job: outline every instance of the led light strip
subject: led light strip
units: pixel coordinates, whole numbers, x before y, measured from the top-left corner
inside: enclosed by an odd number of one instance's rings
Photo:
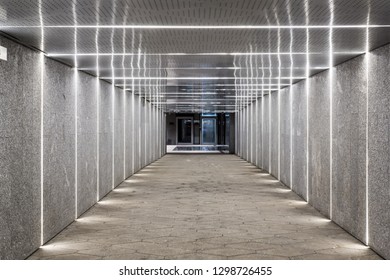
[[[232,77],[101,77],[101,79],[114,80],[133,80],[131,79],[138,80],[233,80],[236,78]],[[272,77],[272,76],[268,78],[271,79],[283,79],[290,80],[291,78],[290,76],[282,77]],[[305,77],[303,76],[299,76],[295,77],[291,77],[294,79],[305,79]],[[241,77],[241,79],[250,79],[250,77]],[[251,84],[248,85],[252,86]]]
[[[97,28],[108,29],[156,29],[160,30],[169,29],[187,29],[191,30],[204,29],[255,29],[263,30],[278,29],[328,29],[332,28],[337,29],[354,29],[377,28],[390,27],[390,25],[364,25],[48,25],[43,27],[50,29],[60,28],[58,29],[72,29],[76,28],[81,29],[93,29]],[[42,26],[33,25],[29,26],[17,25],[10,25],[6,26],[2,26],[2,28],[39,28]]]
[[[44,111],[43,113],[44,107],[44,77],[45,63],[45,59],[44,52],[40,54],[41,69],[41,73],[40,79],[41,77],[41,85],[40,89],[41,97],[40,102],[41,100],[40,108],[41,112],[40,113],[41,120],[40,121],[40,138],[41,136],[40,143],[40,168],[41,166],[40,175],[40,200],[41,198],[40,205],[40,227],[41,225],[40,234],[40,245],[43,245],[44,241],[44,157],[44,150],[43,146],[44,142]],[[44,29],[42,9],[42,0],[39,0],[39,13],[41,28],[41,49],[44,49]]]
[[[329,86],[330,108],[330,151],[329,155],[330,159],[330,180],[329,185],[330,183],[329,189],[330,205],[329,216],[331,221],[333,217],[333,79],[333,62],[334,64],[333,55],[333,27],[331,26],[329,33]],[[334,16],[333,11],[334,6],[333,4],[333,0],[329,0],[330,10],[331,11],[330,24],[333,25]]]
[[[266,55],[275,56],[284,55],[288,56],[293,55],[301,55],[305,56],[307,54],[304,52],[296,52],[292,53],[288,52],[267,52],[247,53],[243,52],[235,53],[230,53],[217,52],[213,53],[146,53],[142,56],[244,56],[257,55],[255,56]],[[51,57],[62,57],[71,56],[71,57],[75,56],[79,57],[80,56],[110,56],[108,57],[115,56],[137,56],[137,53],[117,53],[114,52],[110,53],[47,53],[46,56]],[[366,51],[362,50],[362,51],[337,52],[333,54],[345,55],[352,54],[362,54]],[[323,52],[315,52],[309,54],[313,55],[323,55]]]
[[[368,142],[369,136],[368,123],[369,125],[369,75],[370,59],[370,55],[369,50],[370,52],[369,37],[369,28],[367,28],[366,31],[366,55],[365,53],[366,59],[366,182],[365,207],[366,211],[365,216],[366,214],[366,221],[365,230],[366,238],[365,243],[368,247],[369,245],[369,170],[368,166],[369,160],[369,156],[368,152],[369,146]],[[368,17],[367,21],[369,22],[370,18]]]

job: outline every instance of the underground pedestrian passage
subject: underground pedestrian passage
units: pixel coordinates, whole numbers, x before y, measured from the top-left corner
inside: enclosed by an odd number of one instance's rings
[[[161,1],[107,0],[62,0],[28,1],[0,0],[0,260],[67,259],[223,259],[390,259],[390,253],[390,113],[389,82],[390,72],[390,2],[383,0],[336,1],[206,0]]]

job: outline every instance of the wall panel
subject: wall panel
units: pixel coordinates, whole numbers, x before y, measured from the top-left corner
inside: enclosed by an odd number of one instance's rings
[[[126,140],[125,147],[125,166],[126,164],[125,173],[125,178],[126,178],[132,175],[133,165],[133,135],[134,137],[133,130],[133,115],[132,117],[133,110],[132,101],[133,97],[131,92],[126,92],[125,95],[125,142]]]
[[[366,61],[364,56],[361,56],[336,67],[335,72],[333,88],[333,149],[333,175],[332,192],[333,220],[356,237],[363,241],[365,240],[366,226],[366,142],[366,119],[367,115],[366,110],[367,100]]]
[[[369,207],[368,211],[369,227],[369,245],[380,254],[389,260],[390,256],[390,173],[390,97],[389,93],[390,85],[390,45],[386,46],[372,52],[369,56],[369,67],[368,118],[368,164],[368,203]]]
[[[310,131],[309,136],[309,202],[323,214],[329,218],[330,212],[330,86],[329,71],[324,71],[310,79],[309,110],[309,127]]]
[[[262,144],[263,146],[262,140],[263,142],[262,135],[262,120],[263,122],[262,115],[262,100],[263,99],[259,98],[256,105],[257,107],[256,127],[257,131],[257,144],[256,142],[257,148],[257,166],[261,168],[262,168]]]
[[[264,110],[263,115],[264,118],[263,123],[263,169],[267,171],[271,170],[270,169],[270,101],[270,95],[266,95],[262,98],[264,99],[263,110]]]
[[[45,242],[53,237],[74,220],[75,216],[75,158],[76,154],[75,115],[75,70],[50,59],[45,59],[44,76],[43,123],[43,201],[43,238]]]
[[[124,129],[123,131],[124,125],[124,92],[122,89],[114,87],[114,92],[114,150],[114,187],[118,186],[124,179]]]
[[[291,139],[291,131],[290,127],[291,127],[290,123],[291,117],[291,107],[290,98],[291,92],[290,87],[284,89],[280,91],[280,152],[280,178],[281,182],[282,182],[288,186],[291,186],[290,177]]]
[[[97,202],[97,83],[96,78],[80,71],[78,77],[77,94],[78,98],[77,105],[77,174],[77,216],[79,216]]]
[[[113,143],[113,139],[112,104],[113,101],[112,88],[111,84],[100,80],[99,101],[99,198],[103,197],[112,190],[113,182],[112,166],[113,162],[112,147]]]
[[[292,170],[291,187],[295,192],[306,200],[307,200],[307,136],[307,104],[306,81],[302,81],[292,86],[292,95],[291,93],[292,102]]]
[[[278,104],[279,100],[279,92],[273,92],[271,95],[271,150],[271,167],[270,172],[275,178],[279,178],[279,123],[279,109]]]
[[[33,252],[40,244],[40,176],[41,172],[40,161],[40,152],[41,92],[41,59],[39,53],[0,37],[0,44],[8,49],[8,61],[0,60],[0,199],[0,259],[23,259]]]

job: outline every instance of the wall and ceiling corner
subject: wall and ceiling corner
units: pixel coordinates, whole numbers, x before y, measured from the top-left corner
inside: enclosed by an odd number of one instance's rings
[[[99,200],[111,191],[113,178],[116,187],[122,182],[124,177],[123,170],[126,165],[126,177],[133,174],[133,164],[129,159],[140,157],[135,150],[130,149],[137,133],[127,134],[132,128],[124,129],[125,108],[132,108],[132,98],[118,98],[123,97],[123,90],[95,77],[44,56],[44,54],[21,45],[0,35],[0,44],[8,48],[9,61],[0,61],[1,100],[0,120],[0,176],[0,259],[24,259],[56,235]],[[156,153],[154,157],[149,156],[144,164],[148,164],[165,154],[165,148],[160,146],[161,154]],[[150,136],[148,146],[164,144],[164,139]],[[152,126],[154,130],[163,125],[163,121],[156,126]],[[135,153],[127,157],[125,166],[125,153]],[[137,100],[139,96],[126,92]],[[153,133],[150,122],[149,133]]]
[[[324,215],[366,244],[386,259],[390,259],[390,212],[389,208],[390,154],[390,99],[388,95],[390,68],[390,44],[347,61],[276,92],[260,97],[258,103],[262,104],[262,118],[256,120],[262,123],[261,135],[255,140],[263,139],[263,149],[260,160],[264,170],[277,177],[277,167],[280,163],[280,180]],[[281,139],[279,164],[277,146],[274,140],[277,136],[278,126],[277,118],[279,113]],[[244,150],[245,146],[240,141],[237,148],[238,152]],[[281,104],[278,110],[277,99],[278,92],[281,97]],[[245,130],[240,136],[246,140]],[[290,152],[292,166],[288,166]],[[291,180],[287,177],[291,168]],[[247,107],[242,109],[245,115]],[[237,115],[242,118],[243,113]]]

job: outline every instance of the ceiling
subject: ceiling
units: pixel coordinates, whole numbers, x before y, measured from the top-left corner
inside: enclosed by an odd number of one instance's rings
[[[152,0],[23,0],[0,0],[0,31],[43,51],[47,55],[144,97],[167,111],[186,112],[194,111],[231,112],[249,103],[255,98],[296,82],[375,48],[390,42],[390,1],[386,0],[260,0],[168,0],[164,1]]]

